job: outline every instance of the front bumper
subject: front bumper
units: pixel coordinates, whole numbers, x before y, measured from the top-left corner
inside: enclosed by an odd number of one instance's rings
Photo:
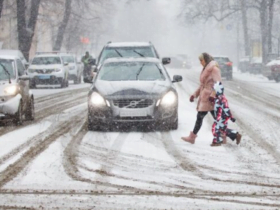
[[[39,85],[60,85],[63,81],[63,77],[59,77],[55,75],[40,75],[33,77],[31,81],[32,84]]]
[[[5,101],[1,101],[0,104],[0,119],[2,120],[6,120],[4,119],[10,118],[16,114],[17,113],[21,98],[22,98],[20,94],[17,94],[17,95]]]
[[[102,124],[130,123],[142,123],[149,122],[153,123],[167,121],[175,116],[176,116],[178,107],[177,103],[169,107],[157,106],[155,101],[152,105],[145,108],[120,108],[116,106],[110,100],[110,106],[99,107],[95,107],[91,105],[89,100],[88,113],[90,118],[92,122],[98,122]]]

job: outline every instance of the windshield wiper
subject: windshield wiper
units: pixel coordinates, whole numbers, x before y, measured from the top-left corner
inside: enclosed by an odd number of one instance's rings
[[[120,57],[123,57],[121,53],[116,49],[114,49]]]
[[[163,80],[165,78],[161,68],[157,65],[156,66],[160,72],[160,75],[161,73]]]
[[[140,53],[135,50],[132,51],[134,52],[142,57],[146,57],[144,55]]]
[[[140,68],[137,73],[136,76],[136,80],[138,80],[138,77],[142,70],[145,65],[145,62]]]
[[[4,70],[5,72],[9,77],[9,83],[11,83],[11,75],[10,74],[4,65],[0,63],[0,64]]]

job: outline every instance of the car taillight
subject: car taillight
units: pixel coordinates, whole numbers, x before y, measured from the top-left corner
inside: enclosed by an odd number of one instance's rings
[[[233,63],[231,62],[227,62],[226,65],[228,66],[232,66]]]

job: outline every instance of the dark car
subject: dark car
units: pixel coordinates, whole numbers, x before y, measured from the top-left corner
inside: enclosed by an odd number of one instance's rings
[[[271,61],[267,64],[266,64],[265,68],[262,69],[262,74],[270,80],[275,80],[276,82],[280,82],[280,57],[276,59]]]
[[[227,56],[214,56],[214,59],[218,64],[221,71],[221,76],[227,79],[228,80],[232,80],[233,76],[232,67],[233,64]]]
[[[173,82],[159,59],[153,58],[113,58],[105,61],[96,76],[88,96],[88,130],[96,130],[110,127],[117,124],[122,124],[129,125],[137,123],[148,124],[152,126],[164,127],[166,129],[177,129],[178,125],[178,95],[173,83],[182,81],[182,77],[178,75],[173,76]]]
[[[154,46],[151,42],[108,42],[103,48],[96,62],[96,64],[97,70],[103,62],[107,59],[109,58],[120,57],[147,57],[156,58],[160,59],[160,57]],[[162,63],[165,65],[170,63],[170,58],[162,58]]]

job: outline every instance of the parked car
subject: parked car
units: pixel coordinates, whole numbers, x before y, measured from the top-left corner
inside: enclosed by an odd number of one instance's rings
[[[173,83],[182,81],[182,76],[176,75],[171,80],[166,70],[159,59],[153,58],[113,58],[105,60],[94,80],[90,91],[88,95],[88,130],[97,130],[103,127],[109,127],[115,124],[120,124],[127,123],[130,125],[134,123],[149,123],[153,126],[163,127],[167,129],[177,129],[178,125],[178,95]]]
[[[278,58],[274,60],[273,60],[267,64],[266,64],[265,68],[263,68],[262,74],[270,80],[275,80],[276,82],[280,82],[280,57]]]
[[[240,71],[244,73],[244,72],[248,72],[249,70],[250,62],[250,58],[251,57],[247,56],[243,58],[242,57],[239,61],[239,63],[238,67]]]
[[[94,70],[96,72],[97,72],[101,65],[105,60],[109,58],[120,57],[148,57],[161,59],[157,51],[154,46],[151,42],[108,42],[103,48],[95,63],[96,64]],[[170,63],[172,59],[168,58],[162,58],[162,63],[165,65]]]
[[[31,78],[30,85],[32,88],[41,87],[45,87],[51,85],[55,87],[62,87],[60,88],[68,87],[68,85],[69,63],[63,61],[62,54],[58,52],[37,52],[31,63],[28,70],[28,74]]]
[[[1,49],[0,51],[0,55],[7,55],[19,57],[19,58],[22,62],[25,67],[25,68],[29,68],[28,67],[29,64],[20,50],[15,50],[5,49]]]
[[[253,74],[258,74],[262,73],[262,70],[264,67],[262,60],[262,57],[252,57],[250,63],[249,68],[249,72]]]
[[[72,54],[62,54],[62,57],[63,63],[68,63],[69,71],[68,80],[73,80],[74,82],[74,84],[79,84],[81,83],[81,79],[83,72],[82,66],[80,61],[78,61],[76,56]]]
[[[1,122],[6,121],[12,121],[18,125],[22,124],[23,120],[34,120],[35,115],[34,112],[34,97],[32,93],[29,89],[29,77],[26,73],[24,65],[18,56],[14,56],[0,55],[0,108],[0,118]]]
[[[213,57],[214,59],[218,64],[220,68],[221,72],[221,76],[227,79],[228,80],[232,80],[233,76],[232,67],[233,64],[227,56],[215,56]]]

